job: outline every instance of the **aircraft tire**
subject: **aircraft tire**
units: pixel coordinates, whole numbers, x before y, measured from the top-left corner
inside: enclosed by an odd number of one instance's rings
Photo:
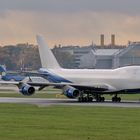
[[[83,101],[82,97],[78,97],[78,102],[82,102]]]
[[[105,100],[105,98],[103,97],[100,97],[96,98],[96,101],[99,102],[104,102]]]
[[[117,99],[118,102],[121,102],[121,98],[119,96]]]
[[[91,98],[90,96],[88,99],[88,102],[92,102],[93,100],[92,96]]]
[[[121,98],[119,97],[112,97],[112,102],[121,102]]]
[[[101,102],[104,102],[105,100],[105,98],[103,97],[101,97]]]
[[[91,97],[79,97],[78,100],[80,102],[92,102],[93,98]]]

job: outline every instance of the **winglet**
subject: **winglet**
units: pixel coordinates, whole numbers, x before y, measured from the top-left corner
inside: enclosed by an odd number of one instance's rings
[[[42,36],[38,35],[36,37],[38,45],[39,45],[39,50],[40,56],[42,67],[49,69],[57,69],[61,68],[52,52],[48,47],[48,46],[45,41],[45,40]]]

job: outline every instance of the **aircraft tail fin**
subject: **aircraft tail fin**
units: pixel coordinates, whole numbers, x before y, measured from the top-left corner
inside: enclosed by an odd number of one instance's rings
[[[0,65],[0,72],[2,76],[2,77],[6,75],[7,71],[5,65]]]
[[[0,65],[0,72],[6,72],[7,71],[5,66],[4,65]]]
[[[42,67],[49,69],[57,69],[61,68],[52,52],[49,48],[46,42],[45,41],[45,40],[42,36],[38,35],[36,37],[38,45],[39,45],[39,52],[41,61]]]

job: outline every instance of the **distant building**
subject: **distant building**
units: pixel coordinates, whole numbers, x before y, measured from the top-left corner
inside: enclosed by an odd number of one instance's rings
[[[109,69],[113,67],[113,64],[114,54],[118,52],[120,50],[118,49],[95,49],[97,50],[93,50],[89,53],[81,57],[80,62],[79,68],[89,68],[104,69]],[[90,61],[87,61],[88,60]]]
[[[72,68],[79,68],[80,62],[80,58],[84,55],[89,53],[92,49],[92,47],[95,47],[92,45],[90,46],[83,47],[75,46],[71,46],[57,47],[53,48],[53,50],[52,50],[55,55],[59,54],[57,53],[59,52],[63,53],[66,52],[70,53],[73,57],[74,58],[73,61],[71,69]]]
[[[93,49],[90,47],[77,47],[79,48],[74,48],[73,52],[74,60],[74,68],[79,68],[80,63],[81,59],[81,57],[89,53],[91,53],[89,52]]]
[[[60,52],[68,52],[73,55],[73,50],[76,48],[80,48],[77,46],[64,46],[62,47],[58,46],[60,47],[55,46],[52,50],[54,54],[58,55],[57,54],[58,50]]]
[[[99,49],[93,50],[89,53],[85,55],[80,58],[80,63],[79,68],[89,68],[104,69],[108,69],[121,67],[131,65],[140,65],[140,42],[132,42],[134,43],[130,43],[126,48],[122,49]],[[90,61],[87,61],[88,60]]]
[[[114,60],[113,65],[114,63],[113,68],[115,68],[124,66],[133,65],[140,65],[140,42],[131,42],[133,43],[129,43],[127,47],[124,49],[118,52],[114,55]]]
[[[91,68],[102,69],[108,69],[121,67],[131,65],[140,65],[140,42],[129,42],[128,46],[123,46],[115,45],[115,37],[113,34],[111,38],[112,41],[110,45],[104,45],[104,47],[92,45],[84,47],[75,46],[61,47],[57,47],[53,49],[53,51],[57,56],[57,52],[68,52],[74,57],[72,65],[71,63],[71,68],[88,68],[93,69]]]

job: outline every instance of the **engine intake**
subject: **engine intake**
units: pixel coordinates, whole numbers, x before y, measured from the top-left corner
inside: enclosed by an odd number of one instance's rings
[[[35,92],[35,88],[27,84],[23,84],[20,88],[19,91],[24,95],[29,96],[34,94]]]
[[[64,90],[64,95],[68,97],[69,98],[75,98],[79,96],[80,92],[80,91],[75,88],[71,86],[65,86],[63,90]]]

